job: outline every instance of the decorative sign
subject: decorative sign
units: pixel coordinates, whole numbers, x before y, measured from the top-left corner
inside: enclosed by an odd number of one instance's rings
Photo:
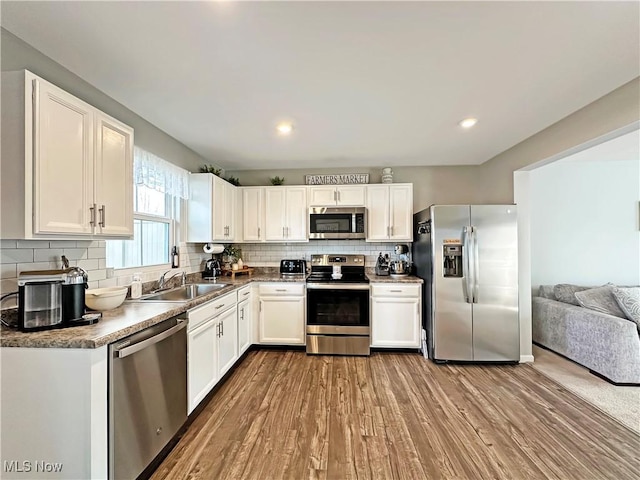
[[[443,242],[443,244],[460,244],[462,243],[460,239],[444,239]]]
[[[324,175],[321,174],[317,175],[305,175],[305,183],[308,185],[330,185],[353,184],[369,184],[369,174],[332,174]]]

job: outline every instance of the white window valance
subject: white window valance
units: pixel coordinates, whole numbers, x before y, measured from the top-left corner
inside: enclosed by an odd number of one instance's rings
[[[157,156],[138,147],[134,146],[134,182],[139,185],[143,185],[161,192],[185,199],[188,199],[189,185],[189,172]]]

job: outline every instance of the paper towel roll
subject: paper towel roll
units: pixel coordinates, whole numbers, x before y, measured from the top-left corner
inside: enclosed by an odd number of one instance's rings
[[[215,254],[222,253],[224,250],[224,246],[220,244],[214,244],[208,243],[203,246],[203,251],[208,254]]]

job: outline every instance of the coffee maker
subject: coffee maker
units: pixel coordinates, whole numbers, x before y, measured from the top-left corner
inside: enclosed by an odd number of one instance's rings
[[[215,280],[221,273],[221,266],[220,261],[212,254],[212,258],[206,261],[204,270],[202,273],[203,279],[211,280]]]
[[[18,327],[23,331],[35,331],[61,327],[63,323],[62,306],[62,289],[65,279],[64,270],[43,270],[43,271],[20,272],[18,279],[19,294],[18,311]]]
[[[23,331],[36,331],[91,323],[84,316],[85,312],[85,293],[88,277],[86,272],[78,266],[59,270],[24,271],[20,273],[18,279],[19,294],[18,311],[18,327]]]

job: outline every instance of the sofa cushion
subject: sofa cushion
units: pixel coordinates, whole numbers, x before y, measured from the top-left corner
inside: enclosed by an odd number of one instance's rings
[[[625,314],[620,308],[613,294],[614,285],[606,285],[604,286],[576,292],[575,296],[580,306],[599,312],[623,318],[627,318]]]
[[[552,300],[556,300],[556,298],[554,292],[554,286],[552,285],[540,285],[538,291],[538,296],[544,298],[550,299]]]
[[[632,287],[628,288],[618,287],[614,287],[612,293],[620,308],[624,313],[628,319],[636,323],[640,330],[640,287]]]
[[[576,298],[574,293],[590,289],[593,287],[588,287],[569,284],[558,284],[553,287],[555,298],[556,300],[561,302],[570,304],[580,306],[580,304]]]

